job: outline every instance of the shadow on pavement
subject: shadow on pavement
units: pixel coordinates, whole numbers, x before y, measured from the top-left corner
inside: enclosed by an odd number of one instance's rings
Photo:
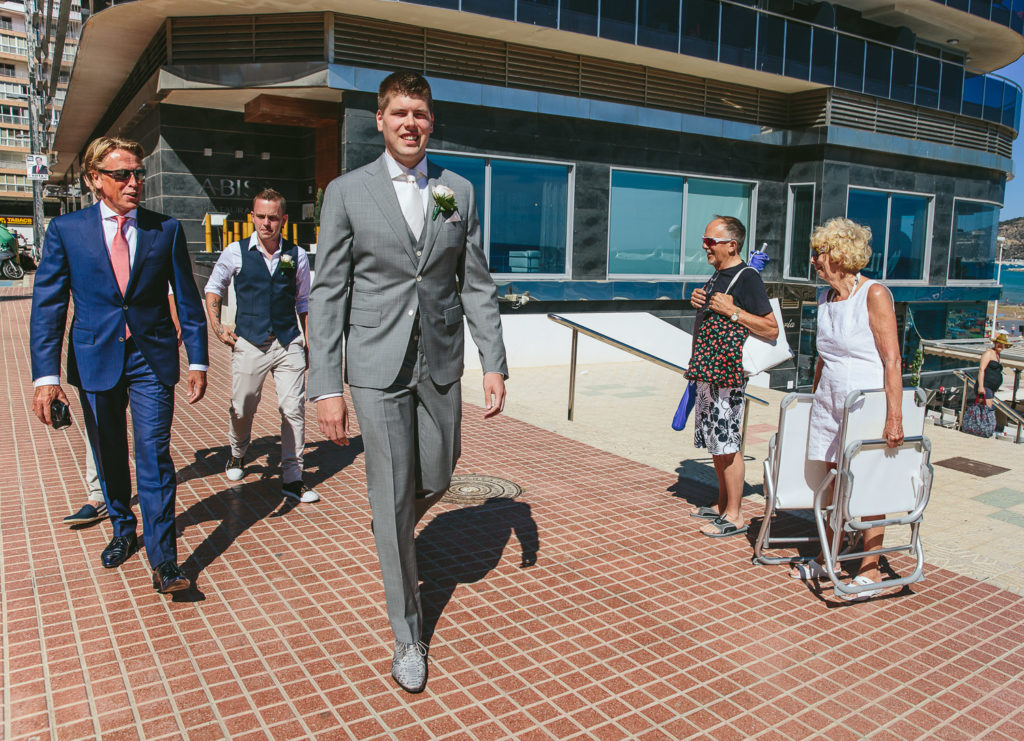
[[[176,531],[181,534],[187,527],[210,521],[220,521],[218,525],[181,565],[182,570],[196,583],[202,571],[228,549],[237,538],[256,523],[267,517],[281,517],[297,506],[295,500],[283,498],[278,483],[270,484],[271,470],[280,469],[269,459],[266,465],[246,465],[245,472],[250,481],[243,480],[194,503],[176,518]],[[306,484],[313,488],[350,464],[362,451],[362,439],[356,436],[346,448],[325,440],[307,446],[304,458]],[[221,471],[229,453],[227,446],[197,450],[195,469],[209,469],[212,461],[216,461]],[[279,436],[259,438],[251,444],[249,450],[253,458],[276,455],[279,460]],[[181,596],[183,601],[197,601],[187,599],[188,591]],[[260,477],[252,481],[253,474]]]
[[[510,536],[514,533],[521,547],[521,568],[528,568],[536,563],[539,544],[537,527],[528,504],[508,499],[491,499],[480,505],[464,507],[439,514],[423,528],[416,540],[423,618],[423,641],[429,643],[437,624],[457,585],[479,581],[498,565]]]

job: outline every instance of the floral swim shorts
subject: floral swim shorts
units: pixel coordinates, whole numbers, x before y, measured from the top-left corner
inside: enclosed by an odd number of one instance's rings
[[[712,455],[724,455],[739,452],[742,440],[742,425],[745,402],[744,387],[718,388],[705,382],[696,382],[697,395],[695,405],[694,444],[696,448],[707,448]]]

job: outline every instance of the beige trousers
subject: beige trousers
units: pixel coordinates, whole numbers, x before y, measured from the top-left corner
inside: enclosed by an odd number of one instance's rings
[[[283,483],[290,483],[302,479],[305,432],[305,353],[302,337],[292,341],[285,349],[276,338],[258,347],[239,336],[232,352],[232,397],[230,407],[229,441],[232,456],[243,457],[250,443],[253,420],[261,398],[263,384],[268,373],[273,374],[281,419],[281,462]]]
[[[91,502],[105,502],[99,478],[94,455],[88,436],[83,434],[85,442],[86,475],[87,493],[88,500]],[[84,424],[79,425],[84,434]]]

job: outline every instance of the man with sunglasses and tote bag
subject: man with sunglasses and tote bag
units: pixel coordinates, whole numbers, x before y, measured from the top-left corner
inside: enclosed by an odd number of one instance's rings
[[[699,531],[710,537],[723,537],[740,534],[748,530],[741,513],[745,468],[741,452],[745,379],[743,365],[743,345],[750,333],[772,342],[778,337],[778,327],[764,286],[756,269],[751,269],[739,256],[747,233],[744,225],[735,217],[717,216],[706,227],[702,241],[708,262],[716,271],[703,287],[692,292],[691,303],[697,311],[693,334],[693,347],[688,377],[696,382],[694,441],[696,448],[707,448],[712,457],[718,482],[719,496],[717,506],[703,506],[691,511],[692,516],[708,520]]]
[[[69,301],[73,296],[75,309],[68,346],[67,381],[79,388],[84,422],[95,456],[114,536],[100,557],[104,568],[117,568],[137,550],[136,517],[132,510],[126,408],[131,405],[137,490],[154,589],[164,594],[190,588],[190,580],[178,569],[175,534],[176,477],[169,447],[174,404],[174,386],[179,379],[178,341],[168,302],[168,285],[172,289],[189,364],[187,401],[195,404],[205,395],[208,360],[207,331],[203,307],[192,273],[185,235],[179,221],[139,207],[146,171],[142,165],[143,149],[137,142],[103,136],[90,143],[83,158],[84,178],[99,202],[91,207],[55,218],[50,222],[34,284],[30,342],[34,386],[33,411],[42,423],[51,424],[54,412],[68,400],[60,384],[60,360]]]

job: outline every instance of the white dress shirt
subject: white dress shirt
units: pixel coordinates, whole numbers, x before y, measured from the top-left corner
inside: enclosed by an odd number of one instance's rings
[[[421,160],[414,168],[407,168],[395,160],[389,152],[385,151],[385,162],[400,204],[403,200],[401,189],[408,186],[410,176],[415,177],[417,187],[419,188],[422,201],[424,214],[426,213],[430,196],[429,192],[427,175],[428,169],[426,155]]]
[[[240,272],[242,265],[241,242],[233,242],[226,247],[215,264],[204,290],[209,293],[224,297],[233,278]],[[308,313],[309,296],[311,277],[307,254],[303,248],[297,246],[297,253],[295,277],[296,295],[296,312],[300,314]],[[250,237],[246,245],[249,250],[259,250],[271,276],[277,268],[283,250],[283,240],[279,243],[279,247],[273,255],[269,255],[254,232]]]

